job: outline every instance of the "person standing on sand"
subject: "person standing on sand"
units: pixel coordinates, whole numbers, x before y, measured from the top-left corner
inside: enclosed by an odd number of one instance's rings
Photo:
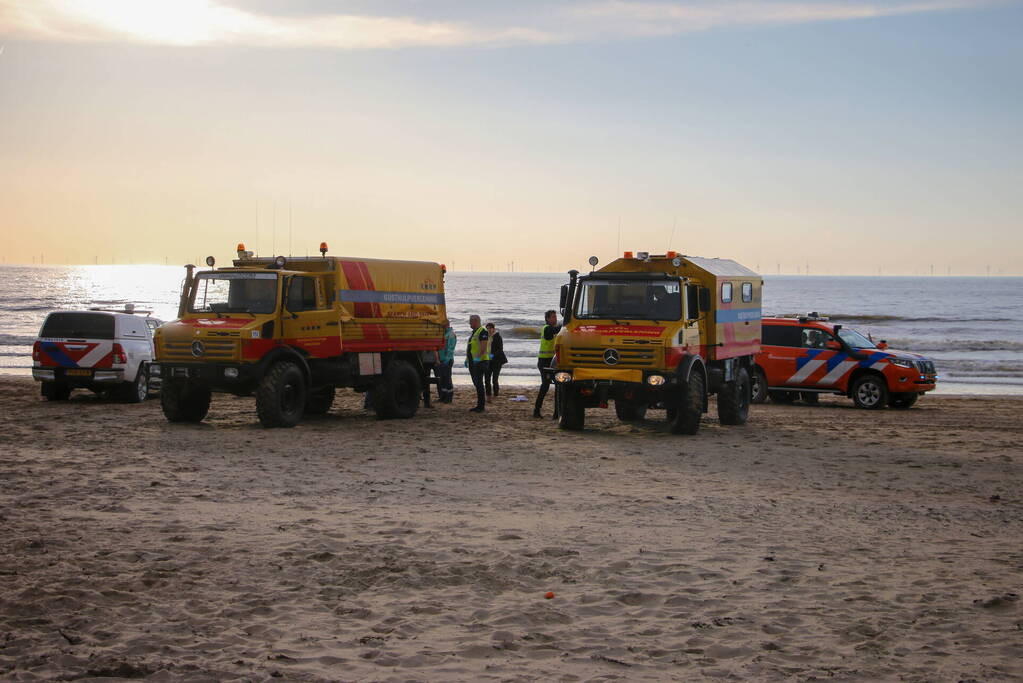
[[[560,331],[562,326],[557,324],[557,314],[555,310],[548,310],[545,314],[545,324],[541,330],[538,357],[538,369],[541,375],[541,385],[536,400],[533,414],[534,418],[540,418],[544,400],[552,381],[551,365],[554,357],[554,339]],[[558,416],[558,407],[556,402],[554,416]]]
[[[469,320],[470,327],[472,331],[467,347],[467,354],[466,365],[468,369],[477,394],[477,405],[469,411],[480,413],[485,411],[486,397],[485,393],[484,378],[489,368],[491,357],[489,335],[486,329],[481,324],[480,315],[472,314]]]
[[[503,350],[503,339],[500,333],[496,329],[494,323],[488,322],[485,327],[490,338],[490,349],[492,357],[487,373],[485,375],[485,388],[488,399],[492,396],[496,398],[499,394],[499,377],[502,366],[508,362],[507,357]]]
[[[452,374],[457,338],[451,326],[447,324],[444,334],[444,345],[440,350],[438,356],[438,363],[433,368],[438,381],[438,400],[442,403],[452,403],[454,394]]]

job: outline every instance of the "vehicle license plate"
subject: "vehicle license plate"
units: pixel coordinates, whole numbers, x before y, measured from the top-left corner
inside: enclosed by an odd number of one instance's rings
[[[91,369],[68,369],[65,373],[69,376],[91,376]]]

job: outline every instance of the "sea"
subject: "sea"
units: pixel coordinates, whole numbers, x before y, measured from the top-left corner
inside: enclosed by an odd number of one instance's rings
[[[920,353],[934,360],[939,374],[938,394],[1023,394],[1023,277],[875,277],[766,275],[763,293],[763,315],[794,315],[815,312],[879,340],[886,340],[891,348]],[[0,374],[31,375],[31,347],[47,312],[102,307],[122,309],[127,302],[164,320],[174,319],[184,271],[182,267],[147,265],[32,266],[0,265]],[[522,388],[537,383],[536,354],[544,310],[557,308],[560,286],[567,282],[567,275],[556,273],[487,273],[449,272],[446,278],[448,313],[458,338],[459,359],[465,352],[469,314],[478,313],[485,322],[493,322],[503,336],[509,361],[501,373],[502,385]],[[456,361],[455,372],[460,384],[468,382],[468,372]]]

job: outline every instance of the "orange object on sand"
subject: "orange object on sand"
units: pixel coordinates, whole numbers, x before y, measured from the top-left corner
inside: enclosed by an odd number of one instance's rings
[[[549,591],[543,596],[547,599],[553,599],[555,596],[554,592],[550,591]]]

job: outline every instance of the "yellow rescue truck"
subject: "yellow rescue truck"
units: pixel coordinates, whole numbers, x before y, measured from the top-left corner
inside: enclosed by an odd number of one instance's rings
[[[240,244],[232,267],[216,268],[213,257],[206,258],[211,270],[195,272],[187,265],[177,320],[158,329],[155,335],[156,360],[150,372],[162,378],[161,405],[170,422],[199,422],[208,414],[212,391],[255,396],[258,418],[265,427],[293,427],[307,414],[323,414],[330,410],[338,386],[369,393],[367,401],[380,418],[408,418],[414,415],[442,342],[447,321],[444,293],[444,266],[436,263],[327,256],[324,242],[320,258],[255,257]]]
[[[702,414],[708,411],[708,397],[716,393],[718,414],[722,424],[735,425],[747,422],[751,393],[750,371],[761,341],[761,276],[732,260],[684,256],[671,251],[660,255],[631,252],[584,277],[570,270],[570,282],[561,288],[561,307],[565,323],[555,342],[554,380],[558,389],[561,427],[572,431],[584,428],[585,409],[614,403],[618,418],[624,421],[642,420],[649,408],[664,408],[672,433],[696,434]],[[590,266],[597,266],[597,257],[590,258]]]

